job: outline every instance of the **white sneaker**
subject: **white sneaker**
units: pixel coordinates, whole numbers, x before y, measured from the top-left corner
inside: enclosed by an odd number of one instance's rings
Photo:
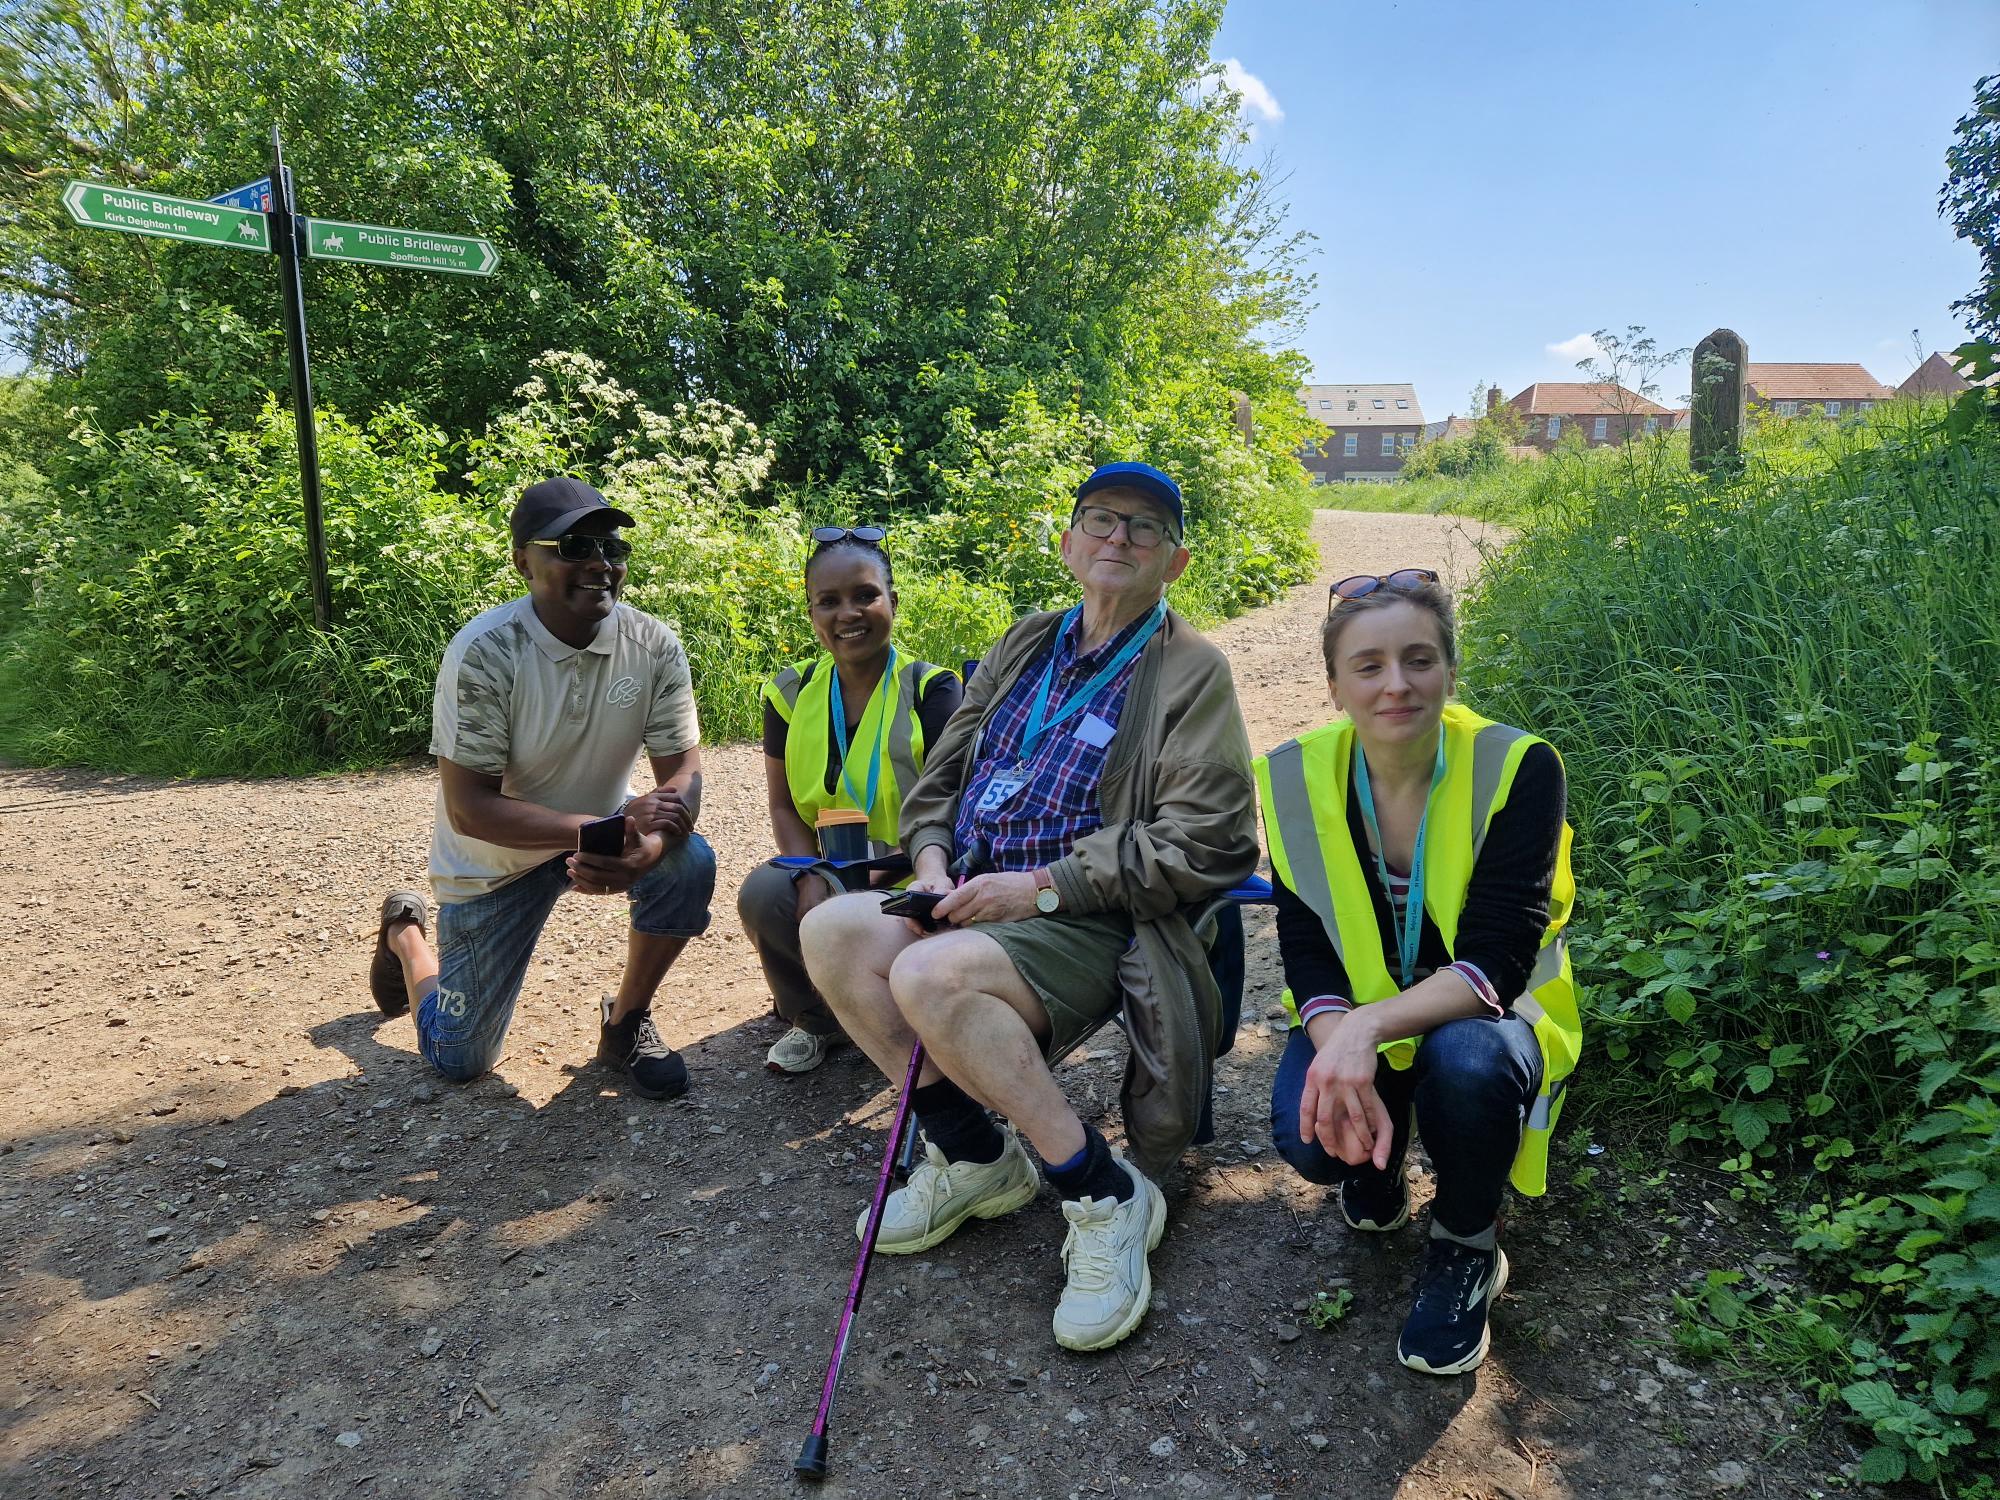
[[[769,1049],[766,1060],[767,1070],[800,1075],[818,1068],[834,1048],[848,1044],[848,1038],[839,1032],[823,1035],[794,1026]]]
[[[1015,1211],[1033,1200],[1039,1188],[1039,1176],[1010,1127],[1000,1127],[1006,1144],[1000,1157],[992,1163],[949,1162],[937,1148],[925,1140],[925,1159],[916,1164],[906,1185],[889,1194],[875,1248],[886,1254],[910,1254],[924,1251],[946,1240],[968,1217],[993,1218]],[[865,1235],[868,1213],[864,1208],[856,1223],[857,1239]]]
[[[1130,1201],[1088,1198],[1063,1202],[1062,1211],[1070,1226],[1061,1253],[1067,1275],[1066,1285],[1053,1317],[1053,1333],[1059,1345],[1078,1351],[1100,1350],[1121,1341],[1134,1330],[1150,1305],[1151,1279],[1147,1254],[1161,1242],[1167,1213],[1162,1192],[1115,1152],[1113,1157],[1135,1182],[1136,1190]]]

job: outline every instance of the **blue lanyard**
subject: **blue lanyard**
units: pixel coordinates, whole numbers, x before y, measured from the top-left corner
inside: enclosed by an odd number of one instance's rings
[[[830,689],[832,726],[839,758],[841,781],[854,805],[865,814],[872,815],[878,790],[884,740],[889,716],[889,704],[885,696],[878,714],[878,724],[869,767],[865,802],[857,792],[847,768],[849,748],[845,724],[844,702],[837,664],[829,663],[832,674]],[[897,652],[892,644],[883,676],[876,689],[877,696],[892,687],[897,664]]]
[[[1035,748],[1045,733],[1082,710],[1096,693],[1130,663],[1147,643],[1164,620],[1166,607],[1163,601],[1156,606],[1144,625],[1090,680],[1072,694],[1052,715],[1048,715],[1047,706],[1062,639],[1075,625],[1081,614],[1082,605],[1075,606],[1065,618],[1056,638],[1058,644],[1044,673],[1031,706],[1019,749],[1020,763],[1024,765],[1031,759]]]
[[[1425,870],[1428,815],[1430,803],[1446,773],[1444,730],[1440,725],[1435,769],[1416,837],[1401,931],[1397,934],[1402,986],[1407,990],[1413,983],[1424,910]],[[1361,809],[1374,850],[1376,865],[1385,897],[1390,896],[1390,881],[1376,816],[1366,756],[1357,741],[1354,776]]]

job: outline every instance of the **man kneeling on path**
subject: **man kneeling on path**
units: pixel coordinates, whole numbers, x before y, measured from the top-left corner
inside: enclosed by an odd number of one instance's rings
[[[1111,1346],[1135,1329],[1150,1301],[1148,1254],[1164,1233],[1165,1203],[1159,1188],[1071,1110],[1050,1067],[1123,1005],[1135,1041],[1124,1090],[1126,1136],[1141,1164],[1158,1172],[1190,1143],[1206,1095],[1219,1024],[1219,995],[1186,912],[1251,873],[1257,856],[1248,743],[1226,658],[1164,603],[1164,589],[1186,569],[1181,492],[1168,476],[1145,464],[1100,467],[1082,486],[1060,552],[1083,590],[1079,606],[1021,620],[989,651],[903,807],[901,837],[916,866],[911,890],[939,894],[936,936],[878,911],[883,896],[863,892],[824,902],[806,918],[801,937],[810,975],[849,1035],[891,1081],[902,1079],[915,1041],[928,1053],[912,1102],[928,1143],[908,1183],[889,1198],[877,1248],[902,1255],[930,1249],[971,1217],[994,1218],[1028,1204],[1039,1179],[1014,1132],[1018,1127],[1046,1163],[1070,1229],[1061,1251],[1068,1279],[1053,1319],[1057,1342],[1082,1351]],[[982,851],[981,872],[954,889],[948,870],[953,849]]]
[[[685,651],[668,625],[618,600],[632,546],[614,532],[635,522],[587,485],[563,476],[528,487],[512,512],[513,563],[528,584],[528,594],[480,614],[457,633],[446,651],[436,684],[432,745],[441,773],[429,867],[439,906],[437,952],[425,937],[426,902],[418,892],[394,891],[383,904],[370,988],[385,1015],[414,1007],[421,1054],[448,1079],[469,1082],[496,1063],[538,936],[560,894],[627,895],[632,915],[619,991],[600,998],[599,1060],[628,1075],[634,1092],[649,1098],[675,1098],[688,1087],[686,1064],[660,1038],[649,1013],[655,991],[689,938],[706,930],[715,875],[714,855],[693,828],[702,789],[698,722]],[[623,853],[577,853],[581,826],[623,808]],[[628,802],[629,778],[643,743],[657,786]]]

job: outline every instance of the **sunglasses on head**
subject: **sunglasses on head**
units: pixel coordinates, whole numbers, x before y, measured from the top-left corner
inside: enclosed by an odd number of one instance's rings
[[[1330,585],[1328,610],[1330,614],[1340,600],[1360,599],[1383,588],[1401,591],[1412,590],[1428,584],[1437,584],[1440,576],[1435,570],[1411,567],[1399,569],[1384,575],[1354,575],[1340,580]]]
[[[552,539],[531,539],[529,544],[553,548],[561,560],[579,564],[600,556],[607,564],[615,564],[625,561],[631,555],[632,543],[614,536],[570,532]]]
[[[814,528],[810,538],[818,545],[823,547],[850,539],[864,544],[879,544],[887,537],[885,528],[873,525],[863,525],[853,527],[823,526]]]

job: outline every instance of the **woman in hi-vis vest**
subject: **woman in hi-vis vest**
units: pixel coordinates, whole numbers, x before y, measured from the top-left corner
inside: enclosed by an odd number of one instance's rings
[[[1505,1184],[1531,1196],[1544,1192],[1548,1143],[1582,1039],[1562,931],[1573,902],[1563,765],[1547,742],[1452,703],[1457,665],[1453,609],[1433,570],[1410,568],[1333,584],[1321,642],[1334,705],[1345,717],[1277,748],[1256,763],[1292,1028],[1273,1086],[1272,1125],[1276,1148],[1307,1180],[1336,1188],[1342,1217],[1354,1230],[1386,1234],[1409,1222],[1406,1158],[1413,1133],[1422,1137],[1437,1178],[1422,1262],[1397,1357],[1410,1368],[1444,1376],[1476,1368],[1488,1351],[1488,1309],[1507,1283],[1508,1263],[1495,1237]]]
[[[960,702],[963,686],[954,670],[904,658],[891,642],[897,600],[881,527],[818,527],[805,573],[809,616],[823,654],[780,671],[764,688],[764,745],[769,812],[780,856],[817,856],[822,852],[815,829],[822,811],[844,808],[865,816],[871,855],[894,850],[902,798],[918,777],[926,752]],[[778,1016],[790,1026],[766,1056],[773,1071],[804,1074],[847,1038],[806,975],[797,932],[802,918],[835,890],[823,874],[768,863],[752,872],[739,891],[739,914],[762,964]]]

